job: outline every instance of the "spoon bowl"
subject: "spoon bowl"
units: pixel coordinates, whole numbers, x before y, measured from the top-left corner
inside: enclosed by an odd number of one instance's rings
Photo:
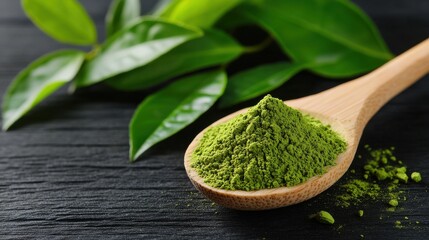
[[[217,121],[197,135],[185,152],[184,163],[187,174],[194,186],[208,198],[221,205],[230,208],[242,210],[260,210],[278,208],[302,202],[316,196],[330,187],[343,176],[353,161],[364,127],[374,114],[387,102],[429,72],[429,39],[428,39],[369,74],[354,80],[317,94],[298,99],[286,101],[287,105],[316,118],[325,124],[329,125],[344,138],[347,143],[347,150],[339,155],[334,166],[328,167],[323,175],[315,176],[300,184],[292,187],[283,187],[253,191],[227,190],[212,187],[206,184],[203,180],[191,166],[191,157],[205,131],[212,126],[226,122],[239,114],[244,113],[247,109],[240,110]]]
[[[196,188],[211,200],[225,207],[242,210],[260,210],[276,208],[283,206],[287,206],[301,202],[311,198],[319,194],[327,189],[339,179],[347,170],[352,161],[357,148],[357,144],[352,132],[347,131],[347,129],[343,124],[327,119],[321,119],[319,115],[317,118],[325,124],[331,125],[332,129],[340,134],[346,141],[348,145],[346,151],[339,155],[335,162],[335,166],[327,168],[327,172],[323,175],[315,176],[303,183],[292,187],[282,187],[271,189],[265,189],[253,191],[231,190],[226,190],[212,187],[205,183],[203,179],[198,174],[191,166],[191,155],[197,146],[199,141],[207,129],[213,126],[226,122],[239,114],[243,113],[248,109],[244,109],[229,115],[217,121],[201,132],[197,136],[188,148],[185,154],[185,168],[191,181]],[[315,114],[312,114],[300,108],[300,110],[316,118]],[[290,106],[299,109],[297,107],[290,105],[286,102]]]

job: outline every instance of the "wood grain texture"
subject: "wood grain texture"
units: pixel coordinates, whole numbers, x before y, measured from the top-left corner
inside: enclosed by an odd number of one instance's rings
[[[144,159],[134,164],[128,164],[128,141],[127,126],[135,107],[149,92],[140,92],[131,94],[117,93],[100,85],[80,92],[69,97],[63,89],[34,110],[10,132],[0,134],[0,239],[229,239],[359,239],[362,233],[366,239],[425,239],[429,233],[429,206],[428,202],[429,170],[429,78],[425,77],[386,105],[369,123],[362,138],[358,153],[364,153],[363,144],[369,144],[375,147],[397,146],[396,155],[405,161],[411,171],[417,170],[422,173],[424,179],[422,184],[411,184],[404,187],[408,200],[400,211],[390,213],[383,202],[367,202],[358,207],[365,210],[364,219],[354,217],[355,208],[341,209],[333,205],[333,197],[337,193],[340,182],[316,198],[291,207],[259,212],[243,212],[230,210],[214,205],[199,194],[188,180],[183,165],[183,153],[194,136],[210,123],[229,113],[258,102],[254,100],[226,111],[210,111],[194,124],[172,138],[158,145],[146,154]],[[23,15],[16,0],[1,0],[0,8],[0,96],[4,93],[7,86],[17,72],[40,55],[61,47],[38,31]],[[398,0],[382,1],[358,0],[375,20],[393,51],[398,54],[428,37],[429,21],[429,3],[425,0]],[[324,80],[305,72],[272,93],[276,98],[293,99],[322,91],[337,85],[340,81]],[[96,1],[84,0],[97,24],[97,28],[102,31],[103,15],[109,1]],[[331,226],[321,225],[308,219],[308,215],[323,209],[330,211],[338,224]],[[421,223],[407,225],[402,229],[394,228],[395,220],[406,222],[405,217]],[[274,48],[265,57],[277,59],[282,57],[274,54],[278,49]],[[363,161],[353,161],[352,169],[361,169]],[[249,63],[243,62],[237,69]],[[353,176],[348,172],[344,178]]]

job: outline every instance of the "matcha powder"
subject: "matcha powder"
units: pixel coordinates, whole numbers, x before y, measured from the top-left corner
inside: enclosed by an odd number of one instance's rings
[[[338,155],[346,150],[346,142],[328,126],[324,125],[319,121],[285,105],[282,101],[268,95],[257,104],[246,112],[223,124],[211,128],[206,131],[192,155],[191,165],[209,186],[230,190],[244,190],[248,191],[286,186],[290,187],[302,183],[314,176],[322,174],[326,171],[326,167],[334,165]]]

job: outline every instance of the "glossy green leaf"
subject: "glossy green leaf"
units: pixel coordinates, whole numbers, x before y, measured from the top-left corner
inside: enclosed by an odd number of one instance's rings
[[[296,62],[308,63],[311,70],[319,74],[330,77],[346,77],[369,71],[383,64],[392,57],[375,26],[363,12],[350,2],[346,0],[308,0],[304,1],[288,0],[260,0],[247,2],[238,8],[242,12],[269,31],[277,40],[285,52]]]
[[[46,55],[35,61],[17,75],[7,90],[3,100],[3,130],[7,130],[19,119],[29,111],[36,105],[66,83],[72,80],[78,71],[84,59],[85,54],[83,52],[75,50],[66,50],[64,51],[60,51]]]
[[[53,39],[63,43],[79,45],[88,45],[95,44],[97,40],[96,30],[93,22],[84,9],[76,0],[22,0],[22,6],[27,15],[33,22],[37,26]]]
[[[220,100],[220,107],[227,107],[259,96],[277,88],[283,84],[297,73],[306,67],[302,64],[283,62],[278,62],[264,65],[238,73],[230,78],[224,95]]]
[[[133,21],[139,18],[140,14],[140,0],[114,0],[111,5],[107,14],[106,17],[107,36],[109,37],[113,35],[117,32],[124,28]]]
[[[201,36],[202,32],[196,29],[162,20],[150,19],[143,19],[122,30],[110,38],[101,48],[99,52],[96,56],[85,63],[82,70],[79,74],[75,85],[78,87],[88,86],[125,72],[135,69],[151,62],[178,46],[190,40]]]
[[[192,25],[202,27],[210,27],[221,17],[227,12],[245,0],[213,0],[209,1],[199,0],[182,0],[180,1],[172,1],[161,16],[167,18],[171,20],[183,22]]]
[[[177,76],[207,67],[213,66],[231,61],[239,56],[243,52],[243,48],[232,38],[220,31],[212,29],[205,32],[203,37],[195,39],[181,45],[150,63],[140,68],[118,75],[107,82],[113,87],[120,90],[129,91],[143,89],[150,87]]]
[[[133,162],[148,149],[155,144],[173,135],[194,121],[211,107],[222,94],[226,86],[227,81],[227,77],[225,73],[221,71],[211,71],[187,77],[172,83],[163,89],[147,97],[139,106],[134,114],[130,124],[130,157]]]
[[[232,31],[237,28],[242,26],[251,25],[255,22],[242,11],[239,9],[233,9],[224,15],[216,22],[215,27],[227,31]]]

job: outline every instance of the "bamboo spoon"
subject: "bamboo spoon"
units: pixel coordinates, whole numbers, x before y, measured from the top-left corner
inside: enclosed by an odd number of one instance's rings
[[[196,136],[185,153],[184,163],[188,176],[195,187],[207,197],[217,203],[229,208],[244,210],[262,210],[282,207],[298,203],[309,199],[323,192],[335,183],[347,170],[352,162],[364,128],[367,123],[378,110],[393,97],[407,88],[429,72],[429,38],[421,43],[374,71],[357,79],[317,94],[302,98],[284,102],[290,106],[296,108],[317,118],[326,124],[330,124],[332,128],[343,136],[348,144],[347,150],[338,157],[336,165],[328,168],[326,173],[312,178],[305,182],[293,187],[282,187],[271,189],[265,189],[253,191],[233,191],[214,188],[204,183],[190,164],[191,156],[198,142],[205,130]],[[215,122],[211,126],[225,122],[247,110],[243,109],[227,116]]]

